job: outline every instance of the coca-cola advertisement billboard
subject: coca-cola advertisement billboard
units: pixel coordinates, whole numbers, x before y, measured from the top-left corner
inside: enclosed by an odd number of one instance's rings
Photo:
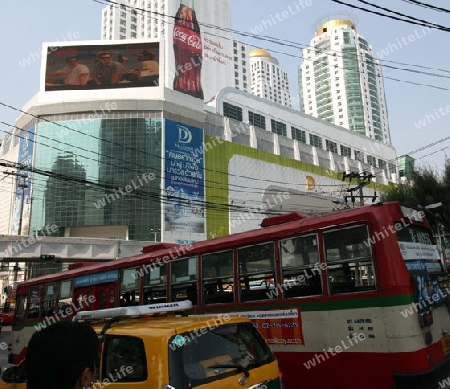
[[[167,86],[182,93],[207,101],[212,100],[219,90],[229,86],[234,86],[233,69],[233,56],[232,35],[227,29],[231,28],[229,0],[219,2],[204,0],[174,0],[172,9],[174,21],[173,28],[169,33],[169,41],[173,43],[168,45],[168,59]]]
[[[101,89],[141,87],[159,87],[159,79],[160,47],[159,42],[148,42],[117,44],[105,44],[48,46],[46,50],[47,54],[45,64],[45,91]]]

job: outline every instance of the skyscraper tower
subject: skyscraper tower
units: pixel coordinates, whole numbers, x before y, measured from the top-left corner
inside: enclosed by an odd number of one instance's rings
[[[249,52],[251,73],[252,78],[251,83],[252,94],[269,100],[291,108],[293,107],[292,97],[289,91],[289,86],[288,73],[280,67],[277,59],[271,56],[271,54],[262,49],[255,49]]]
[[[153,1],[149,0],[119,0],[106,6],[102,11],[102,29],[101,40],[108,40],[158,38],[165,36],[167,25],[167,0],[161,0]]]
[[[315,37],[310,41],[310,47],[303,50],[303,60],[299,72],[300,110],[306,113],[391,145],[388,116],[381,65],[374,55],[373,50],[365,38],[356,32],[355,23],[349,20],[340,19],[326,21],[317,28]]]
[[[235,84],[235,88],[251,93],[251,77],[249,55],[249,47],[248,45],[237,40],[234,40],[233,43],[234,64]]]

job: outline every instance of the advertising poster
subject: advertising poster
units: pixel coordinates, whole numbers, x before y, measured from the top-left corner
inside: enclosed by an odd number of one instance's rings
[[[184,232],[205,233],[205,202],[203,133],[201,129],[169,120],[165,120],[165,152],[164,223],[164,230],[168,232]]]
[[[168,45],[168,59],[167,86],[182,93],[207,101],[212,100],[220,89],[230,86],[234,86],[234,69],[230,11],[229,10],[229,0],[217,2],[205,0],[182,0],[173,2],[173,8],[169,12],[174,21],[173,28],[171,27],[168,34],[169,42],[173,42],[173,49],[171,44]]]
[[[48,47],[45,68],[45,91],[72,90],[101,89],[139,87],[159,87],[159,76],[160,48],[158,42],[148,42],[121,44],[109,44],[105,43],[101,45],[81,45]]]
[[[19,149],[18,164],[25,166],[27,170],[17,170],[17,174],[26,175],[26,178],[18,177],[16,179],[16,191],[14,203],[13,217],[12,234],[19,234],[19,228],[21,235],[29,235],[29,231],[31,210],[31,195],[32,175],[31,171],[33,160],[33,156],[35,133],[35,128],[34,126],[21,136],[19,144]],[[22,192],[22,185],[25,184],[25,188],[23,188],[23,209],[21,208]],[[20,221],[21,211],[22,213],[22,224]]]
[[[253,311],[226,313],[230,316],[243,316],[249,318],[264,338],[269,345],[304,345],[301,317],[299,309],[290,309],[286,310],[260,311]]]

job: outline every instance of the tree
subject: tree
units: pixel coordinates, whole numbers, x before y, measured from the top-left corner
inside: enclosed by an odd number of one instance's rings
[[[381,197],[381,201],[398,201],[406,205],[426,207],[424,206],[432,204],[441,202],[443,206],[425,211],[426,215],[434,232],[437,233],[440,225],[444,227],[447,232],[450,232],[450,160],[446,160],[443,173],[439,174],[429,167],[419,169],[413,172],[413,183],[410,185],[391,185],[389,189]]]

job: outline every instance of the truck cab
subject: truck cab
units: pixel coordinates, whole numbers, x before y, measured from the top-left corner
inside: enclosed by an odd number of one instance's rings
[[[247,318],[223,315],[195,316],[182,314],[192,306],[190,301],[79,312],[73,320],[88,321],[99,335],[100,347],[100,356],[96,382],[92,388],[100,389],[107,385],[135,388],[184,389],[193,388],[204,389],[209,388],[281,389],[281,383],[277,361],[262,337]],[[26,374],[20,374],[22,366],[14,366],[3,373],[0,388],[25,389]]]

